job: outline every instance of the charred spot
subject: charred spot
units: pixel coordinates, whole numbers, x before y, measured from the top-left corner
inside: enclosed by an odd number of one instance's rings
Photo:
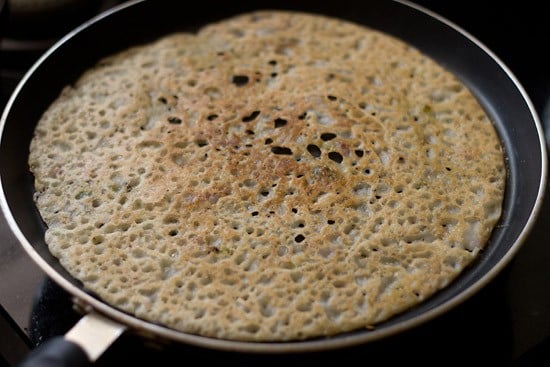
[[[274,122],[275,129],[276,128],[277,128],[285,126],[287,124],[287,120],[285,119],[280,118],[276,118]]]
[[[291,149],[286,147],[276,146],[275,146],[271,148],[271,152],[275,154],[282,155],[292,155],[293,153]]]
[[[307,112],[303,112],[302,114],[298,116],[298,119],[303,120],[307,117]]]
[[[301,234],[298,235],[294,238],[295,242],[299,243],[305,240],[305,236],[304,236]]]
[[[247,84],[249,80],[249,77],[245,75],[234,75],[232,78],[232,83],[233,83],[237,86],[243,86]]]
[[[264,143],[267,145],[271,144],[272,142],[273,144],[273,139],[269,138],[267,138]]]
[[[158,100],[160,102],[163,104],[167,104],[167,99],[164,97],[159,97]]]
[[[323,141],[329,141],[335,138],[336,138],[336,134],[332,133],[324,133],[320,136]]]
[[[242,118],[243,123],[244,122],[248,122],[252,121],[258,117],[261,111],[257,110],[255,111],[254,111],[249,115]]]
[[[212,115],[208,115],[207,118],[208,121],[212,121],[216,119],[218,117],[220,117],[216,114],[210,114]]]
[[[268,64],[273,66],[277,65],[277,61],[275,60],[270,60],[268,63]]]
[[[343,161],[343,157],[340,153],[336,152],[332,151],[334,152],[329,152],[328,155],[329,159],[330,159],[337,163],[341,163]]]
[[[168,123],[178,125],[182,123],[182,121],[181,119],[177,117],[172,116],[167,118],[168,122]]]
[[[356,150],[354,151],[358,158],[359,157],[363,157],[364,153],[364,151],[362,150]]]
[[[331,101],[336,101],[337,99],[337,97],[333,95],[327,95],[327,98]]]
[[[309,144],[307,147],[308,152],[313,156],[316,158],[320,157],[321,153],[321,152],[320,148],[316,145],[313,144]]]

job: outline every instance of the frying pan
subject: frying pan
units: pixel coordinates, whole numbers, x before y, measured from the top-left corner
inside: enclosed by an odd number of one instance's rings
[[[285,9],[322,13],[360,23],[396,36],[420,49],[456,75],[469,87],[493,120],[505,150],[508,174],[502,217],[491,237],[489,244],[472,266],[467,269],[450,285],[420,305],[378,325],[375,329],[344,333],[336,336],[295,342],[259,343],[223,340],[184,333],[142,320],[118,310],[85,291],[80,282],[70,276],[49,252],[44,241],[45,227],[33,203],[33,178],[27,166],[28,148],[34,128],[42,113],[66,85],[76,80],[80,74],[103,57],[131,46],[147,42],[173,31],[192,31],[205,24],[242,12],[259,8],[260,4],[225,2],[219,3],[206,0],[194,4],[192,10],[181,2],[135,0],[120,5],[92,19],[68,34],[47,51],[29,70],[12,95],[0,119],[0,166],[1,188],[0,203],[10,228],[26,251],[47,275],[72,295],[74,303],[85,315],[64,337],[53,338],[29,355],[23,365],[83,365],[96,360],[123,331],[141,336],[220,350],[262,353],[310,352],[351,346],[386,338],[417,326],[439,316],[455,307],[485,286],[507,265],[520,248],[532,227],[540,209],[546,183],[547,156],[542,129],[533,105],[520,83],[505,65],[488,49],[468,33],[441,17],[413,3],[402,1],[375,0],[359,2],[340,0],[336,3],[313,1],[263,1],[260,8]]]

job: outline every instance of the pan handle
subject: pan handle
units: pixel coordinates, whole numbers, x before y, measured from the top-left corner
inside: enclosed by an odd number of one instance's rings
[[[82,348],[77,344],[67,340],[62,336],[58,336],[49,340],[33,351],[27,356],[19,366],[20,367],[35,367],[39,366],[50,367],[63,367],[68,366],[77,367],[90,366],[91,362]]]
[[[91,313],[86,315],[70,330],[63,336],[54,337],[31,352],[22,362],[18,367],[77,367],[88,366],[97,360],[100,356],[122,333],[127,328],[123,325],[115,322],[96,313]]]

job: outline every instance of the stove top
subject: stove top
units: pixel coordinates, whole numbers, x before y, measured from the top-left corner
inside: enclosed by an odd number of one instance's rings
[[[550,234],[544,226],[550,219],[550,202],[545,202],[538,221],[530,236],[517,255],[503,272],[487,286],[471,298],[441,317],[394,337],[373,343],[330,352],[283,355],[260,355],[213,351],[185,345],[157,345],[131,335],[124,335],[95,363],[100,366],[110,366],[133,361],[172,364],[176,361],[200,358],[203,363],[220,363],[243,366],[252,365],[276,366],[282,363],[328,365],[354,363],[361,359],[373,363],[382,362],[391,364],[414,361],[427,365],[470,363],[474,361],[494,365],[532,366],[550,365],[550,245]],[[0,213],[0,367],[14,366],[33,348],[54,336],[63,334],[72,327],[81,316],[73,310],[70,297],[41,271],[26,254],[11,233]],[[417,2],[453,21],[487,45],[516,75],[530,96],[550,139],[550,69],[545,58],[540,56],[540,46],[546,44],[550,36],[541,2],[510,3],[484,7],[478,2],[464,0],[432,1]],[[18,81],[41,53],[70,28],[58,27],[57,33],[47,33],[45,38],[28,31],[21,33],[11,33],[0,27],[4,35],[0,40],[0,111]],[[83,19],[116,4],[118,1],[105,1],[99,6],[86,9]],[[0,25],[8,24],[5,13],[0,18]],[[0,0],[0,10],[4,2]]]

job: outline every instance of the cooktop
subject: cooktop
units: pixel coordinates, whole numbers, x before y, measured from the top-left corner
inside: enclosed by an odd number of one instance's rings
[[[444,315],[406,332],[381,341],[335,351],[282,355],[260,355],[213,351],[185,345],[167,345],[146,341],[133,335],[124,335],[97,361],[96,365],[109,366],[132,362],[172,364],[190,359],[204,363],[275,366],[284,363],[325,365],[382,362],[392,364],[410,361],[427,365],[456,364],[477,362],[495,365],[530,366],[550,365],[550,231],[545,227],[550,218],[550,202],[545,200],[538,220],[528,239],[510,264],[487,286],[462,304]],[[422,1],[418,2],[462,27],[490,48],[512,71],[525,88],[538,112],[548,137],[550,139],[550,69],[540,51],[550,38],[543,2],[510,2],[487,5],[472,1]],[[0,367],[14,366],[35,347],[56,335],[62,335],[74,325],[81,316],[73,309],[70,297],[41,271],[26,254],[11,233],[0,213]],[[0,19],[0,111],[21,77],[37,58],[56,40],[78,23],[120,1],[102,1],[73,9],[70,17],[62,16],[52,18],[51,9],[49,19],[56,22],[56,27],[44,33],[40,27],[48,27],[48,19],[42,19],[23,31],[15,26],[23,22],[13,14],[9,14],[10,1],[0,1],[0,10],[6,5]]]

